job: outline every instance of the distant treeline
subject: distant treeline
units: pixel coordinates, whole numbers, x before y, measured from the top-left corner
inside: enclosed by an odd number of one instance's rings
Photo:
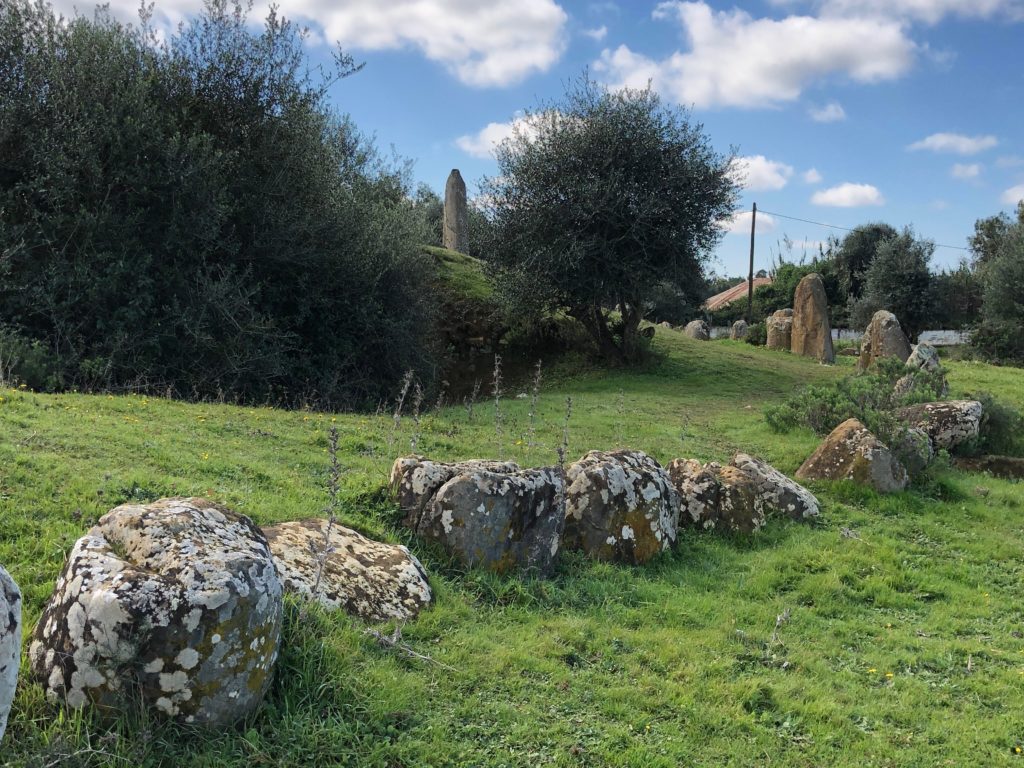
[[[386,165],[351,123],[327,107],[326,88],[360,68],[340,52],[331,72],[308,71],[300,30],[272,13],[260,32],[248,26],[243,13],[217,1],[164,40],[143,23],[125,27],[100,11],[94,19],[59,20],[44,3],[7,0],[0,4],[0,377],[14,373],[33,387],[99,389],[139,388],[190,397],[226,396],[243,400],[346,405],[376,401],[412,367],[429,376],[434,365],[430,321],[432,260],[417,247],[430,239],[428,222],[409,185],[408,172]]]

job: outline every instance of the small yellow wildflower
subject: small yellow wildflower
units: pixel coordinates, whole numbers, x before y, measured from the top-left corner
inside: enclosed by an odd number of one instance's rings
[[[891,679],[895,676],[894,675],[892,672],[888,672],[886,673],[885,674],[886,678]]]
[[[877,669],[875,668],[871,668],[867,671],[870,673],[874,673],[877,672]]]
[[[201,455],[202,460],[204,460],[204,461],[209,459],[209,453],[204,451]]]
[[[1017,754],[1021,754],[1022,752],[1022,748],[1019,746],[1015,746],[1014,748],[1014,752]]]

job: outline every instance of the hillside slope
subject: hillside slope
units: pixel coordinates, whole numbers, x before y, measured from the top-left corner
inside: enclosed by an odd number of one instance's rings
[[[754,539],[687,533],[678,551],[646,568],[612,566],[567,556],[555,578],[545,582],[468,572],[394,526],[394,509],[381,494],[391,460],[408,449],[416,424],[407,415],[396,430],[391,416],[289,412],[128,396],[45,395],[4,390],[0,404],[0,558],[25,590],[27,627],[37,618],[71,545],[101,514],[120,502],[172,495],[206,495],[266,523],[317,515],[324,505],[327,429],[338,426],[345,469],[343,522],[376,537],[409,543],[433,576],[437,605],[402,630],[406,642],[438,663],[421,663],[380,647],[358,622],[336,615],[290,613],[284,654],[267,704],[239,731],[203,732],[127,716],[110,726],[81,715],[57,718],[38,688],[24,679],[0,753],[4,765],[145,766],[357,765],[361,766],[992,765],[1009,764],[1024,741],[1024,616],[1017,606],[1024,581],[1024,534],[1019,517],[1024,498],[1017,484],[945,470],[927,488],[886,498],[845,485],[817,487],[824,518],[815,526],[775,522]],[[663,462],[680,455],[727,461],[736,449],[749,450],[791,473],[818,441],[808,431],[779,436],[766,429],[761,410],[804,384],[849,373],[850,360],[835,368],[734,342],[701,343],[659,329],[656,360],[640,372],[609,372],[565,364],[547,372],[536,423],[537,447],[529,448],[529,401],[509,392],[501,402],[503,432],[495,433],[493,400],[431,412],[421,419],[418,451],[441,460],[500,455],[533,465],[554,463],[567,395],[573,398],[569,454],[625,445],[647,451]],[[950,371],[954,393],[985,389],[1024,408],[1022,372],[960,362]]]

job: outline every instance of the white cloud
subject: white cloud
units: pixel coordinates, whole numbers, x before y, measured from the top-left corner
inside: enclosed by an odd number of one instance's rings
[[[872,185],[851,183],[847,182],[840,185],[816,192],[811,198],[811,202],[816,205],[835,207],[855,207],[884,205],[884,199],[879,190]]]
[[[902,18],[932,24],[936,24],[948,15],[955,15],[962,18],[989,18],[1000,16],[1019,21],[1024,15],[1024,3],[1020,0],[820,0],[816,4],[824,14],[864,17],[869,15]]]
[[[837,102],[831,102],[821,107],[810,107],[809,112],[812,119],[816,122],[825,123],[838,122],[846,119],[846,113],[842,106]]]
[[[473,157],[484,159],[492,157],[496,146],[506,139],[518,134],[523,135],[532,140],[537,131],[537,121],[547,118],[554,118],[561,115],[556,111],[552,111],[517,117],[510,122],[492,122],[474,134],[469,134],[458,137],[455,141],[456,146]]]
[[[978,178],[982,168],[980,164],[963,164],[957,163],[952,166],[951,172],[952,178],[963,180],[969,180]]]
[[[843,75],[863,84],[898,78],[912,68],[917,46],[906,36],[901,22],[877,18],[817,18],[809,16],[790,16],[782,19],[756,18],[741,10],[716,12],[702,0],[697,2],[662,2],[655,8],[654,17],[678,22],[690,48],[686,52],[678,51],[660,62],[633,51],[624,45],[603,51],[593,69],[614,87],[642,87],[651,78],[657,90],[681,103],[699,107],[770,107],[798,99],[805,87],[830,75]]]
[[[1020,201],[1024,200],[1024,184],[1020,184],[1006,190],[1003,194],[1001,200],[1005,203],[1011,205],[1015,205]]]
[[[583,35],[599,42],[605,39],[608,31],[607,26],[603,25],[593,29],[586,29],[582,31]]]
[[[821,174],[813,167],[802,174],[803,181],[808,184],[816,184],[821,182],[823,178]]]
[[[727,221],[725,228],[728,233],[733,234],[750,234],[752,212],[746,211],[733,214]],[[756,220],[756,232],[763,233],[773,232],[776,228],[776,219],[769,214],[759,213]]]
[[[565,46],[564,28],[569,17],[555,0],[492,0],[482,3],[472,0],[349,0],[342,2],[324,2],[320,0],[280,0],[280,14],[310,25],[316,37],[332,43],[338,41],[346,50],[359,51],[408,48],[418,49],[426,58],[441,64],[463,83],[475,86],[503,86],[518,82],[534,73],[546,71],[560,58]],[[203,0],[163,0],[157,4],[158,21],[172,26],[185,17],[201,10]],[[136,21],[139,4],[137,0],[110,0],[111,10],[119,18]],[[89,4],[80,0],[54,0],[55,8],[67,14],[76,6],[86,8]],[[249,17],[255,21],[265,18],[269,5],[268,0],[257,0]]]
[[[997,167],[1002,169],[1018,167],[1024,165],[1024,157],[1013,155],[1009,155],[1005,156],[1002,156],[997,159],[995,163]]]
[[[971,155],[995,147],[998,143],[996,136],[988,135],[968,136],[954,133],[935,133],[908,146],[911,151],[926,150],[966,155]]]
[[[794,172],[792,167],[781,162],[769,160],[763,155],[736,157],[731,165],[734,177],[745,189],[753,191],[768,191],[779,190],[785,187]]]

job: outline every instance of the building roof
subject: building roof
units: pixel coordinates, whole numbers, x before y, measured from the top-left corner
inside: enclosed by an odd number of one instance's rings
[[[724,307],[733,302],[746,297],[748,288],[748,281],[744,280],[736,285],[720,293],[708,298],[704,304],[704,308],[708,311],[715,311]],[[761,286],[771,285],[773,281],[771,277],[755,277],[753,283],[755,292]]]

